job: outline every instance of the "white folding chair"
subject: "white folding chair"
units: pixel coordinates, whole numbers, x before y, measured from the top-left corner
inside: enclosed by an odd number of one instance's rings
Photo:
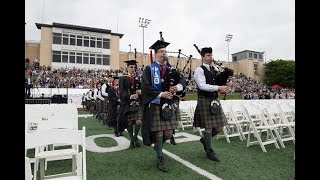
[[[219,139],[221,137],[225,137],[227,142],[230,143],[230,138],[233,137],[237,137],[237,135],[242,142],[243,140],[243,138],[241,132],[241,128],[234,118],[233,113],[230,106],[228,106],[226,102],[222,100],[220,102],[224,115],[225,114],[228,124],[229,125],[224,126],[222,132],[223,130],[223,134],[217,134],[217,139]]]
[[[45,151],[40,152],[35,155],[36,163],[37,165],[37,161],[40,161],[40,179],[52,179],[56,180],[61,179],[61,180],[72,179],[77,179],[86,180],[86,155],[85,132],[85,127],[83,127],[82,130],[60,129],[39,130],[34,132],[25,134],[25,149],[31,149],[53,144],[66,144],[73,145],[82,146],[82,152],[78,153],[75,149],[61,149],[57,150]],[[65,156],[74,156],[75,162],[76,167],[71,172],[51,175],[49,176],[45,176],[45,169],[44,167],[45,159],[49,158],[62,157]],[[37,175],[36,171],[33,175],[35,180]]]
[[[258,109],[253,106],[247,105],[249,106],[244,106],[245,111],[250,123],[250,130],[248,134],[247,141],[247,147],[254,144],[259,144],[263,152],[267,152],[265,148],[265,145],[272,144],[274,144],[277,149],[279,149],[280,148],[275,137],[273,133],[273,126],[267,124],[264,118],[265,118],[262,112]],[[263,142],[262,138],[262,133],[264,129],[267,133],[267,136]],[[252,133],[257,140],[253,141],[251,141],[251,135]],[[271,138],[268,138],[270,134]]]
[[[32,180],[33,178],[32,172],[31,169],[31,163],[29,158],[27,157],[25,157],[25,180]]]

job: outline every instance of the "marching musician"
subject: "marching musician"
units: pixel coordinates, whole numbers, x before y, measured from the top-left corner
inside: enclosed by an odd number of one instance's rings
[[[109,110],[108,117],[108,123],[107,121],[108,126],[113,127],[114,129],[114,133],[116,137],[119,137],[121,133],[118,129],[118,124],[117,120],[118,112],[120,104],[119,93],[119,77],[115,76],[113,77],[114,79],[113,85],[108,91],[108,100],[109,98],[108,107],[108,112]]]
[[[112,75],[108,75],[108,76],[109,77],[105,78],[105,82],[104,83],[101,87],[101,94],[104,99],[102,102],[102,106],[101,107],[102,111],[101,111],[102,113],[102,117],[104,126],[106,123],[107,125],[108,108],[108,91],[112,86],[112,84],[113,80],[114,80]]]
[[[173,111],[171,114],[169,110],[173,110],[171,106],[168,110],[168,108],[166,110],[162,109],[167,107],[166,102],[170,102],[173,98],[173,94],[179,91],[183,90],[182,82],[180,82],[176,85],[168,89],[163,87],[165,87],[165,79],[168,75],[170,70],[169,64],[165,62],[166,54],[167,53],[166,48],[170,43],[164,41],[158,40],[149,48],[154,50],[155,54],[155,61],[149,65],[144,68],[142,79],[142,102],[144,106],[143,117],[143,124],[142,129],[143,143],[146,145],[150,145],[154,142],[154,150],[156,151],[157,161],[156,165],[159,170],[163,172],[168,172],[168,168],[164,161],[163,154],[162,155],[163,144],[166,140],[171,138],[173,131],[177,127],[175,114]],[[162,113],[164,112],[169,112],[169,113]]]
[[[102,105],[101,107],[102,102],[104,99],[101,94],[101,87],[102,81],[100,81],[102,80],[98,81],[97,85],[96,100],[96,111],[97,115],[96,118],[100,120],[101,118],[101,109]]]
[[[206,153],[207,158],[213,161],[218,162],[220,161],[212,147],[212,140],[214,136],[218,134],[223,127],[227,124],[226,118],[219,103],[218,96],[218,91],[224,92],[228,91],[229,87],[224,85],[218,85],[217,79],[219,79],[217,73],[212,65],[213,60],[212,55],[212,47],[204,47],[200,52],[203,64],[195,70],[194,77],[197,87],[198,96],[196,110],[195,110],[193,127],[205,128],[203,136],[200,140]]]
[[[86,94],[86,111],[89,112],[90,112],[91,104],[91,94],[93,93],[91,88]]]
[[[137,67],[137,60],[128,60],[124,62],[128,65],[127,66],[128,73],[125,75],[120,77],[119,81],[120,95],[120,101],[119,124],[119,131],[123,131],[126,127],[130,137],[130,144],[129,148],[140,147],[140,143],[137,136],[140,130],[142,123],[142,118],[141,95],[141,91],[136,87],[141,85],[140,81],[135,74],[135,70]]]

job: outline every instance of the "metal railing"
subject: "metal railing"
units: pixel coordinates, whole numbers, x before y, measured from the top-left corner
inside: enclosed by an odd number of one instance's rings
[[[51,99],[45,99],[36,98],[32,99],[25,99],[25,104],[51,104]]]

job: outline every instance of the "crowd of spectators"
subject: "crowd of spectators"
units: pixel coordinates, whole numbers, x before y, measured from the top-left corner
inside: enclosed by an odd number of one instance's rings
[[[36,58],[31,64],[27,58],[25,64],[25,73],[26,77],[31,76],[32,83],[34,88],[92,88],[96,82],[102,80],[109,75],[122,76],[126,71],[126,69],[122,68],[115,70],[111,70],[99,69],[93,70],[74,68],[53,68],[44,66],[40,66]],[[270,89],[264,84],[244,75],[240,73],[233,76],[228,79],[228,84],[231,88],[231,92],[236,92],[240,93],[240,99],[277,99],[294,98],[294,89]],[[188,92],[197,92],[197,87],[195,81],[193,77],[193,71],[191,76],[190,76],[188,68],[183,74],[188,83],[186,90]],[[142,67],[138,67],[136,73],[138,77],[141,77],[143,72],[143,65]]]

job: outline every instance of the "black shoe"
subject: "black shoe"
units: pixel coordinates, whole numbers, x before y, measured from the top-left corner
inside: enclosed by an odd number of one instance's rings
[[[164,161],[163,157],[159,157],[161,158],[158,158],[157,163],[157,167],[160,171],[164,172],[168,172],[168,169]]]
[[[130,144],[129,148],[131,149],[135,148],[135,146],[134,141],[131,141]]]
[[[200,141],[203,145],[204,150],[207,152],[207,149],[205,141],[203,137],[200,139]]]
[[[170,143],[173,145],[177,145],[177,143],[176,143],[174,138],[170,138]]]
[[[141,146],[139,140],[137,138],[135,141],[134,139],[134,144],[136,147],[140,147]]]
[[[114,135],[115,133],[115,137],[119,137],[119,133],[115,132]]]
[[[207,153],[206,157],[207,156],[210,160],[217,162],[221,162],[220,161],[217,157],[214,151],[212,150],[214,149],[210,149]]]

